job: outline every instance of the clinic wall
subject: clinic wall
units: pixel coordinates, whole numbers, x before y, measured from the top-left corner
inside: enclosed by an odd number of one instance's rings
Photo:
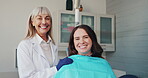
[[[127,72],[127,74],[131,74],[139,76],[141,78],[148,78],[148,8],[147,10],[148,4],[148,0],[107,0],[107,13],[116,15],[116,52],[106,54],[108,60],[113,68],[122,70]]]
[[[40,6],[45,6],[49,8],[53,16],[54,35],[54,38],[57,39],[57,29],[55,28],[59,27],[57,25],[57,20],[56,16],[58,15],[55,15],[58,10],[65,10],[66,0],[0,0],[0,78],[16,78],[18,77],[17,73],[17,69],[15,67],[15,58],[16,56],[15,51],[19,42],[24,38],[26,32],[26,28],[27,20],[29,14],[35,7]],[[81,0],[81,2],[84,8],[84,12],[88,12],[96,14],[105,14],[106,12],[106,0]]]

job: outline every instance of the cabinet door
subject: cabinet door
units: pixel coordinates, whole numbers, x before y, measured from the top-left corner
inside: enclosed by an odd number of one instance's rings
[[[105,52],[106,51],[115,51],[115,33],[114,29],[115,31],[114,22],[114,16],[112,15],[100,15],[98,19],[99,19],[99,23],[98,21],[99,25],[99,41],[101,45]]]
[[[84,15],[82,15],[81,18],[81,24],[84,24],[90,26],[94,31],[94,16]]]
[[[84,24],[89,26],[96,32],[97,31],[96,28],[97,30],[96,19],[97,21],[96,16],[95,14],[82,12],[81,14],[80,12],[80,22],[81,20],[80,24]]]
[[[100,43],[103,44],[111,44],[112,42],[112,18],[106,17],[100,17],[100,31],[101,29],[100,34]]]
[[[70,14],[66,13],[68,14],[64,13],[61,13],[61,22],[60,31],[61,29],[60,34],[60,43],[68,43],[69,42],[70,34],[75,25],[75,18],[74,14]]]

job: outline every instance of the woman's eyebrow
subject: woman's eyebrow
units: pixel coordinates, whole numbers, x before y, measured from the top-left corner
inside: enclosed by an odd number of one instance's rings
[[[90,36],[88,35],[83,35],[86,36]]]
[[[50,16],[45,16],[48,17],[50,18]]]
[[[73,37],[76,38],[80,38],[78,37]]]
[[[38,17],[42,17],[39,15],[35,16]]]

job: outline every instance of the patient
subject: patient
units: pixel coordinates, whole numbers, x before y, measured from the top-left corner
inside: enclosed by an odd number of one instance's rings
[[[69,58],[71,58],[73,61],[73,63],[68,65],[63,66],[57,73],[55,76],[55,78],[116,78],[114,72],[113,72],[111,67],[108,62],[104,59],[102,58],[102,54],[103,50],[97,41],[96,35],[95,33],[89,26],[85,25],[80,25],[76,27],[72,30],[70,37],[68,49],[69,55],[68,59]]]

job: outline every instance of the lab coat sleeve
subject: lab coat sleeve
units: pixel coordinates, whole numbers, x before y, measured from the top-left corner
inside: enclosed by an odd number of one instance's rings
[[[31,45],[28,45],[30,44],[24,41],[23,41],[18,45],[17,52],[17,60],[18,66],[19,78],[52,78],[53,76],[57,71],[56,67],[48,68],[38,71],[37,71],[35,67],[31,56],[31,52],[32,48]]]

